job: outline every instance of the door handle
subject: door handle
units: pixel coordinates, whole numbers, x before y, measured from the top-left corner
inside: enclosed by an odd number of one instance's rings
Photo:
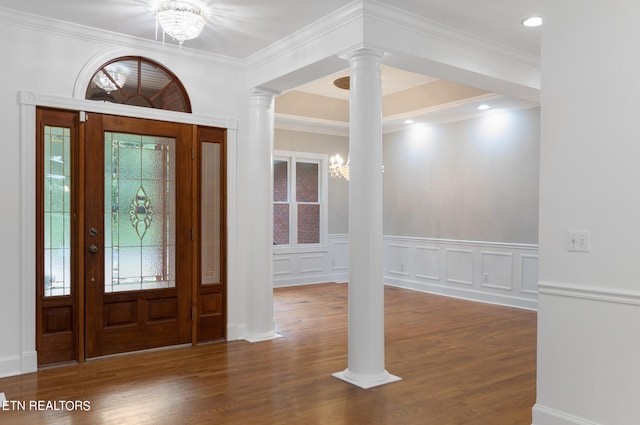
[[[97,253],[98,251],[98,247],[96,245],[92,244],[88,247],[90,253],[93,254]]]

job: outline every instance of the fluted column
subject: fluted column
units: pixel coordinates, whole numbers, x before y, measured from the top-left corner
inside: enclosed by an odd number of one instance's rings
[[[240,248],[244,253],[244,264],[241,265],[246,282],[247,316],[246,340],[253,342],[272,339],[278,336],[274,329],[273,300],[273,271],[272,260],[273,238],[273,215],[272,196],[273,192],[272,163],[272,156],[274,140],[274,93],[260,90],[256,90],[250,94],[249,141],[241,159],[246,165],[244,172],[244,240],[245,246]]]
[[[348,368],[344,371],[333,375],[364,389],[400,380],[385,370],[383,252],[382,155],[382,98],[380,65],[384,52],[363,48],[349,53],[350,72],[349,193],[349,252],[348,331]]]

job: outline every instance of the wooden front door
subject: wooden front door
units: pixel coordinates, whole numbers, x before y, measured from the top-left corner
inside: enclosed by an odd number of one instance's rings
[[[82,122],[78,112],[38,108],[36,152],[37,183],[36,346],[40,366],[150,348],[225,338],[226,325],[226,202],[225,183],[226,131],[222,129],[88,113]]]
[[[86,333],[86,358],[191,342],[192,322],[193,211],[192,162],[192,132],[194,127],[189,125],[87,113],[84,153],[84,247],[84,274]]]

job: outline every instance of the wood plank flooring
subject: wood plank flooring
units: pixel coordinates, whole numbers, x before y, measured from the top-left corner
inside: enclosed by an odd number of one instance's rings
[[[82,365],[72,365],[42,370],[37,373],[0,379],[0,389],[9,401],[24,401],[26,411],[0,410],[0,424],[236,424],[249,425],[302,424],[361,425],[365,424],[414,425],[531,425],[531,408],[535,401],[536,357],[536,312],[452,299],[390,287],[385,287],[386,335],[386,369],[402,381],[363,391],[330,375],[347,367],[347,284],[323,284],[309,286],[277,289],[275,293],[275,317],[278,331],[283,337],[276,340],[252,344],[244,341],[216,343],[95,360]],[[29,403],[40,400],[59,402],[48,407],[62,407],[60,400],[89,401],[90,411],[29,410]]]

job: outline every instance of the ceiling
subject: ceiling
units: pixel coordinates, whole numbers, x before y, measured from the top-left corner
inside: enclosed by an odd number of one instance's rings
[[[197,39],[184,42],[183,48],[241,59],[247,58],[288,35],[349,4],[352,0],[201,0],[210,7],[210,17],[202,34]],[[507,48],[518,50],[534,57],[540,57],[540,28],[525,28],[520,23],[525,17],[541,14],[541,0],[366,0],[387,4],[473,36]],[[102,0],[98,2],[83,0],[60,0],[53,2],[49,0],[2,0],[1,7],[146,39],[154,39],[156,35],[156,22],[152,12],[154,0]],[[430,77],[387,68],[383,72],[383,94],[387,95],[422,86],[435,81]],[[346,70],[295,89],[301,93],[308,93],[343,100],[348,99],[348,92],[333,87],[332,83],[335,78],[346,75]],[[449,116],[460,112],[448,104]],[[438,112],[437,108],[427,108],[430,115]],[[515,99],[502,99],[503,103],[514,103]]]
[[[198,39],[186,42],[184,47],[237,58],[245,58],[345,5],[350,4],[351,0],[201,0],[210,7],[211,15],[203,32]],[[402,9],[491,41],[538,56],[540,49],[539,31],[525,28],[519,25],[523,18],[541,13],[541,0],[376,0],[391,6]],[[154,0],[103,0],[99,1],[75,0],[2,0],[0,6],[7,8],[142,38],[153,39],[155,35],[155,18],[152,11]]]

